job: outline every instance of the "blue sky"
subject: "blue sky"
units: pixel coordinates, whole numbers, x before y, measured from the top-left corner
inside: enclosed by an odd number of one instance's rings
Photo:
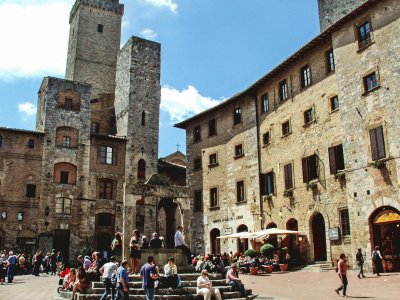
[[[161,106],[159,156],[165,156],[175,151],[178,143],[181,151],[185,152],[185,131],[173,128],[174,124],[204,110],[245,89],[305,44],[319,33],[318,9],[317,0],[120,0],[125,6],[121,44],[125,43],[131,35],[143,37],[161,43],[161,74],[162,96]],[[69,12],[75,0],[0,0],[0,35],[2,39],[0,50],[0,126],[33,130],[35,126],[37,94],[42,78],[49,75],[64,78],[69,27],[68,20]]]

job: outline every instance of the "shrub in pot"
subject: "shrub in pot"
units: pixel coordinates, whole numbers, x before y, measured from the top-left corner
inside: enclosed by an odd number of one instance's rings
[[[275,248],[274,247],[272,244],[271,244],[268,243],[261,246],[260,251],[264,256],[268,258],[272,258]]]
[[[256,250],[252,249],[249,249],[245,251],[244,254],[245,257],[248,256],[252,258],[256,257],[257,255],[257,254]]]

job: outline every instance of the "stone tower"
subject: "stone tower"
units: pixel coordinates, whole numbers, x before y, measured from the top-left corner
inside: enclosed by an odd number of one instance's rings
[[[76,0],[70,14],[70,28],[68,52],[66,71],[66,79],[86,83],[92,85],[92,99],[96,98],[101,94],[110,94],[114,93],[115,87],[115,74],[117,57],[120,47],[121,27],[121,23],[124,7],[118,0]]]
[[[355,9],[362,4],[369,0],[318,0],[320,24],[321,31],[323,31],[330,26]]]
[[[153,174],[157,174],[158,150],[159,114],[161,93],[160,80],[160,44],[132,36],[121,50],[118,57],[116,79],[115,104],[115,111],[118,135],[127,136],[126,167],[126,172],[129,181],[132,183],[142,182],[146,180]]]

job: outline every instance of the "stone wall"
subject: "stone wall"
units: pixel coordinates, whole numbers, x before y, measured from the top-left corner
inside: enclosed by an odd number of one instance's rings
[[[319,11],[320,25],[321,31],[323,31],[352,11],[362,4],[368,1],[366,0],[318,0]]]
[[[35,235],[37,232],[37,220],[39,213],[39,207],[41,183],[40,169],[42,162],[42,146],[44,137],[43,133],[19,130],[0,128],[0,136],[2,140],[0,148],[0,213],[6,212],[6,219],[0,221],[0,234],[1,242],[0,247],[3,249],[15,248],[17,244],[17,237],[31,237],[24,234],[27,230]],[[27,195],[27,184],[36,185],[35,195],[31,197]],[[27,147],[28,140],[34,140],[34,148]],[[19,221],[17,217],[20,212],[23,214],[23,219]]]
[[[389,0],[380,2],[354,20],[348,22],[333,34],[333,43],[337,60],[337,79],[340,83],[338,92],[340,100],[344,148],[347,172],[346,174],[349,206],[353,217],[351,221],[352,231],[352,254],[359,247],[366,251],[369,266],[371,266],[370,255],[373,245],[368,217],[378,208],[386,205],[399,209],[400,205],[399,190],[400,175],[399,148],[400,125],[398,116],[400,112],[398,96],[400,92],[396,74],[400,74],[400,64],[398,60],[400,40],[398,32],[400,12],[400,5],[399,1]],[[381,169],[372,168],[372,162],[369,129],[383,125],[386,155],[385,167]],[[360,19],[370,19],[373,30],[373,43],[360,50],[353,33],[355,24]],[[378,73],[379,87],[369,92],[365,92],[363,77],[373,71]]]
[[[92,85],[92,99],[96,98],[103,93],[110,94],[114,93],[115,87],[115,75],[117,55],[120,48],[121,25],[121,21],[123,13],[123,6],[117,1],[103,0],[99,1],[89,0],[77,0],[71,12],[70,23],[70,33],[66,73],[66,79],[87,83]],[[101,32],[98,31],[98,25],[102,26]]]

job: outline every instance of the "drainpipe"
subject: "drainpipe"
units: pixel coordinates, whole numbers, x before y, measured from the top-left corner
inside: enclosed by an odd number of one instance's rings
[[[259,183],[259,189],[260,209],[260,214],[261,218],[260,221],[261,231],[263,228],[264,223],[263,206],[263,200],[262,198],[260,185],[261,183],[261,176],[262,172],[261,167],[261,153],[260,134],[259,113],[258,106],[257,95],[253,95],[255,103],[256,117],[256,123],[257,143],[257,155],[258,163]]]

